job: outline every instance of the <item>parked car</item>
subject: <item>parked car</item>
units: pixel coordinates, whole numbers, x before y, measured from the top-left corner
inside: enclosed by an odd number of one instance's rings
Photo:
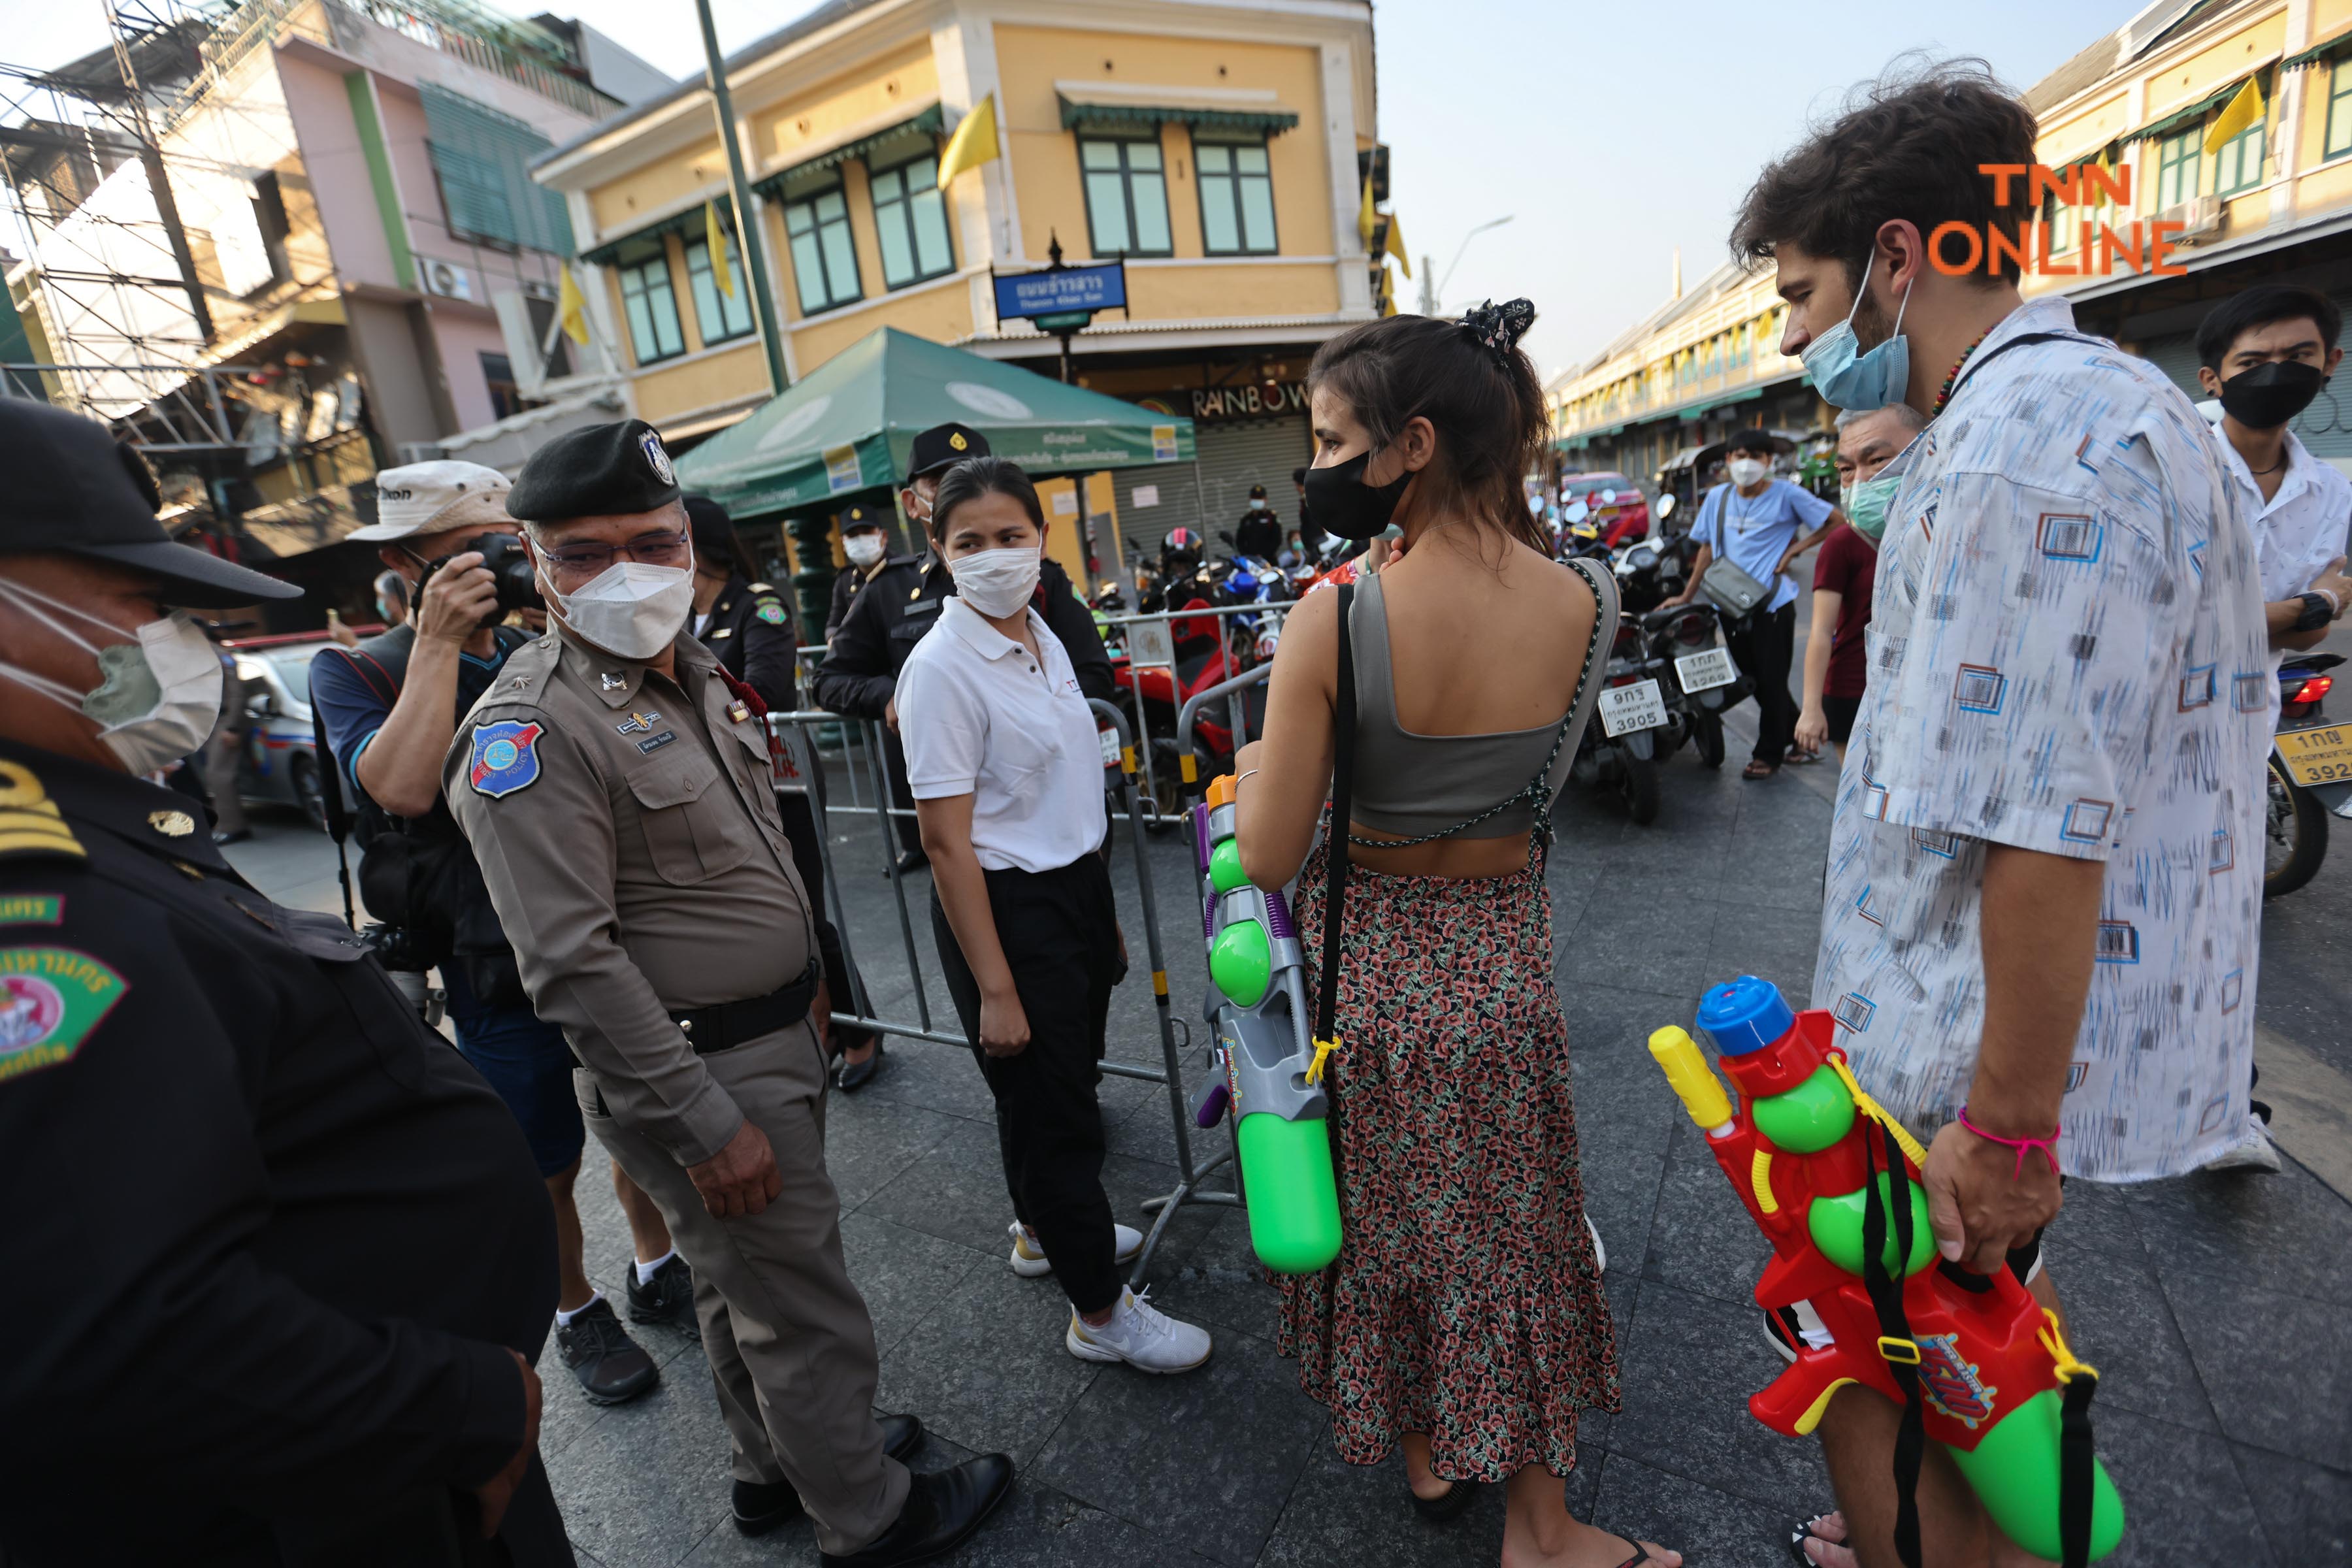
[[[313,826],[324,830],[325,819],[309,690],[310,659],[329,640],[324,633],[303,633],[229,641],[223,646],[235,657],[235,673],[246,694],[250,724],[239,773],[239,794],[247,801],[300,807]]]
[[[1560,481],[1561,517],[1566,523],[1586,523],[1595,528],[1604,547],[1612,550],[1628,540],[1646,537],[1650,531],[1650,513],[1647,500],[1633,479],[1613,470],[1567,474]],[[1574,510],[1581,504],[1581,514]]]

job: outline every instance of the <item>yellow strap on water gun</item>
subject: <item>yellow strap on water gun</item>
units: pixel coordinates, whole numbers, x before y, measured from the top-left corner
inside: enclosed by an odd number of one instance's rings
[[[2055,1374],[2062,1385],[2077,1376],[2084,1376],[2095,1383],[2100,1375],[2095,1366],[2082,1362],[2074,1356],[2066,1342],[2056,1311],[2044,1307],[2043,1312],[2048,1328],[2037,1331],[2037,1338],[2044,1349],[2052,1354],[2055,1366]]]
[[[1314,1057],[1305,1075],[1305,1081],[1309,1085],[1320,1085],[1327,1058],[1340,1048],[1340,1042],[1336,1039],[1318,1038],[1314,1039]]]
[[[1924,1169],[1926,1152],[1910,1132],[1861,1088],[1842,1054],[1832,1053],[1828,1058],[1829,1064],[1843,1084],[1860,1112],[1888,1129],[1911,1162]]]

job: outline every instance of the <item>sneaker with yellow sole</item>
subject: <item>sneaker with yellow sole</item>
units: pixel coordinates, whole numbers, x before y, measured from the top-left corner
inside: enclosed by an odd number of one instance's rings
[[[1149,1290],[1140,1295],[1125,1289],[1108,1322],[1098,1326],[1087,1324],[1073,1309],[1066,1336],[1066,1348],[1078,1359],[1100,1363],[1122,1362],[1150,1373],[1169,1374],[1192,1371],[1207,1362],[1213,1347],[1210,1334],[1203,1329],[1171,1319],[1148,1301]]]
[[[1013,1242],[1009,1263],[1014,1274],[1023,1278],[1040,1278],[1053,1272],[1053,1265],[1034,1233],[1015,1220],[1007,1227]],[[1131,1263],[1142,1248],[1143,1237],[1139,1231],[1123,1225],[1115,1225],[1115,1263],[1122,1266]]]

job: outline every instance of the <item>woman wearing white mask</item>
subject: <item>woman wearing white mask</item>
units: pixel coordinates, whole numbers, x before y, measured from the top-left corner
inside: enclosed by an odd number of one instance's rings
[[[1065,649],[1034,607],[1046,524],[1034,487],[1016,464],[990,456],[957,464],[938,487],[931,534],[957,589],[898,675],[896,696],[915,805],[934,875],[933,925],[951,995],[997,1105],[1001,1152],[1014,1211],[1013,1268],[1023,1275],[1055,1274],[1073,1308],[1064,1343],[1080,1360],[1125,1363],[1152,1373],[1187,1372],[1208,1359],[1212,1341],[1203,1330],[1171,1321],[1122,1286],[1118,1268],[1141,1246],[1139,1233],[1116,1224],[1099,1177],[1106,1143],[1096,1092],[1111,991],[1120,966],[1111,888],[1098,848],[1108,829],[1096,723]]]

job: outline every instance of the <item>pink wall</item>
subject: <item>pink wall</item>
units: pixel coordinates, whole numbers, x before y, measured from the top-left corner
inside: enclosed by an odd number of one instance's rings
[[[427,306],[431,327],[442,361],[459,429],[473,429],[496,418],[479,357],[482,353],[503,354],[507,347],[497,320],[488,310],[452,301],[435,300]]]
[[[361,283],[396,288],[388,244],[342,77],[283,49],[278,54],[279,75],[303,161],[338,273],[347,285]]]

